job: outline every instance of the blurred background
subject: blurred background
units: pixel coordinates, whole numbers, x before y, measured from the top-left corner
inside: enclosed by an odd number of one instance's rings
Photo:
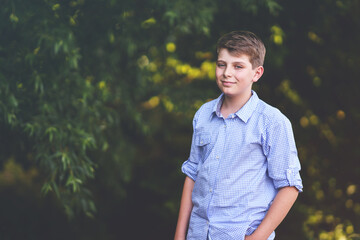
[[[192,117],[200,105],[220,95],[215,82],[215,44],[220,36],[232,30],[249,30],[261,37],[266,45],[265,74],[254,87],[260,97],[283,112],[292,122],[302,168],[304,190],[286,219],[277,230],[277,239],[301,240],[306,239],[337,240],[360,239],[360,78],[360,2],[355,0],[308,0],[298,1],[264,0],[72,0],[0,0],[0,239],[105,239],[173,239],[184,176],[180,170],[181,164],[188,158],[192,131]]]

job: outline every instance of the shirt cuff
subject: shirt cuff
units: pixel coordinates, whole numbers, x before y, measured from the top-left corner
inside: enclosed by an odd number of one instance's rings
[[[182,172],[192,179],[194,181],[196,181],[197,173],[197,164],[192,163],[192,162],[188,160],[186,161],[182,164],[182,169],[181,167]]]
[[[299,192],[303,192],[303,187],[302,182],[299,171],[298,169],[296,169],[290,168],[286,170],[285,175],[285,179],[278,180],[274,180],[274,184],[276,189],[278,189],[284,187],[292,186],[297,188]]]

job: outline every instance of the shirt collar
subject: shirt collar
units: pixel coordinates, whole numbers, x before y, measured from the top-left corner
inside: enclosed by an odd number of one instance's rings
[[[246,123],[248,121],[252,114],[255,110],[259,101],[258,95],[257,95],[255,91],[252,90],[252,95],[249,100],[245,103],[245,105],[235,113],[240,119]],[[222,93],[216,100],[215,104],[213,108],[213,115],[215,114],[219,117],[221,117],[222,116],[220,111],[224,98],[224,93]]]
[[[257,95],[255,91],[252,90],[252,95],[250,98],[242,108],[235,113],[236,115],[246,123],[251,116],[255,110],[259,101],[258,95]]]
[[[220,112],[224,97],[224,93],[222,93],[215,101],[215,102],[212,112],[213,113],[212,116],[215,114],[219,117],[221,117],[221,112]]]

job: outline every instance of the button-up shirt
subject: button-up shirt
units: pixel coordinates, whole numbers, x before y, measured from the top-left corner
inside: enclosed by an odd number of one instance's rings
[[[252,96],[242,108],[234,114],[230,114],[225,120],[220,111],[224,97],[223,93],[216,99],[204,104],[196,113],[193,120],[193,136],[189,159],[183,163],[182,170],[186,175],[195,181],[192,197],[193,207],[191,214],[187,238],[189,240],[206,240],[208,235],[213,239],[220,240],[242,240],[246,235],[250,235],[258,226],[266,214],[279,189],[288,186],[293,186],[302,192],[302,181],[299,173],[300,166],[290,121],[277,109],[260,100],[253,90]],[[268,239],[274,239],[274,231]]]

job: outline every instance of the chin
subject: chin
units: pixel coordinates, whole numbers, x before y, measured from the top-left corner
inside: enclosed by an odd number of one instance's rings
[[[236,96],[236,94],[227,92],[223,92],[225,96],[231,98]]]
[[[222,89],[222,92],[227,96],[233,96],[238,95],[232,91],[228,89]]]

